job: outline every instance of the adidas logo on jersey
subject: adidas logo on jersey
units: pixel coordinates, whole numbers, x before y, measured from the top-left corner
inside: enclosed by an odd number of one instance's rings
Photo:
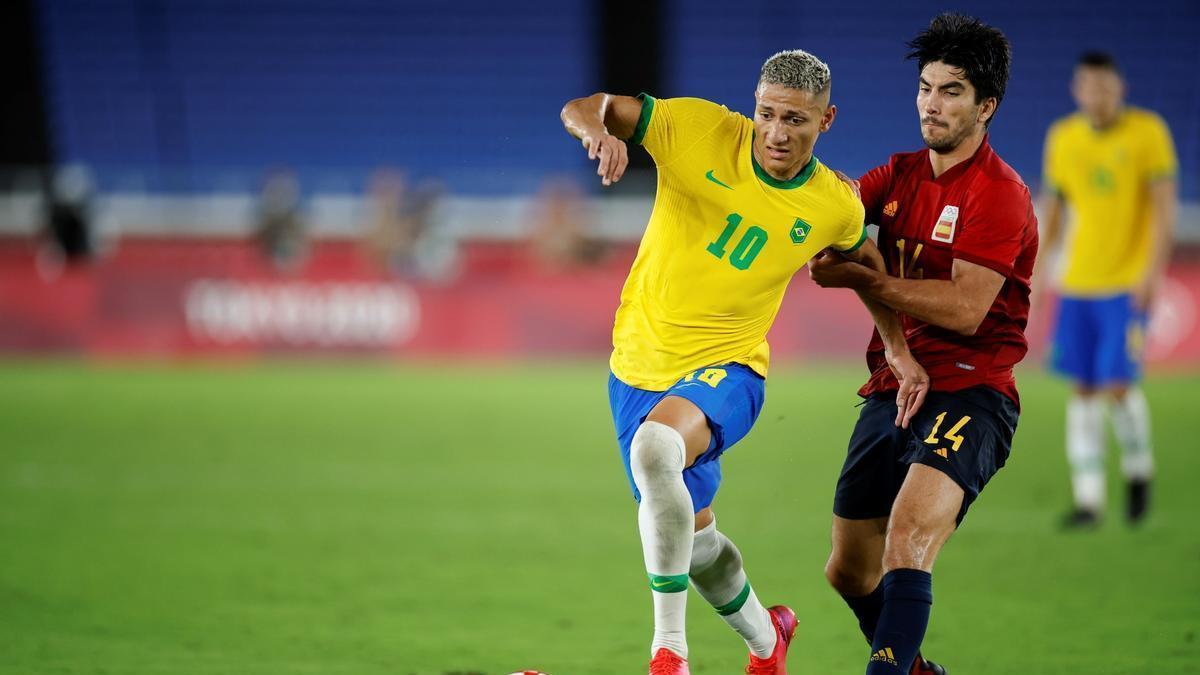
[[[890,647],[885,647],[872,655],[870,661],[874,662],[879,661],[887,663],[894,666],[898,665],[894,657],[894,655]]]
[[[883,214],[886,216],[891,217],[895,216],[898,210],[898,201],[894,200],[885,205],[883,209]]]

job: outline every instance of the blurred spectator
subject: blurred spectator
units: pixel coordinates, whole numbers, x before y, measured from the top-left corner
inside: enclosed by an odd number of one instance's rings
[[[367,254],[380,265],[403,276],[430,279],[445,279],[452,271],[457,258],[457,250],[454,242],[438,236],[432,225],[435,212],[441,196],[441,189],[437,185],[423,184],[410,189],[402,173],[392,169],[381,169],[373,175],[368,196],[368,217],[363,244]]]
[[[289,169],[278,169],[268,174],[262,190],[259,203],[257,235],[264,252],[280,268],[292,268],[299,264],[306,250],[306,233],[300,210],[300,187],[295,173]]]
[[[94,194],[94,185],[90,171],[82,165],[72,165],[57,169],[51,182],[47,203],[46,221],[44,227],[47,245],[62,258],[69,262],[89,259],[94,251],[91,228]]]
[[[607,251],[604,243],[587,235],[589,218],[581,190],[576,183],[567,179],[552,179],[544,185],[539,195],[531,233],[532,247],[541,263],[549,267],[562,269],[597,263]]]
[[[75,164],[57,168],[45,189],[44,219],[40,229],[36,262],[40,275],[49,281],[60,276],[67,265],[89,261],[105,248],[105,244],[115,235],[115,224],[102,218],[96,203],[94,180],[90,169],[83,165]]]

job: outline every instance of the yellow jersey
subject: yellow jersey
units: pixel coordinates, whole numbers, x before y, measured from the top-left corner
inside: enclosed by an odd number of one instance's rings
[[[794,179],[779,182],[758,165],[752,154],[754,131],[752,120],[709,101],[694,98],[658,99],[643,94],[641,115],[631,141],[645,146],[657,166],[657,190],[653,210],[623,291],[615,320],[610,366],[616,378],[636,388],[665,391],[687,373],[705,366],[737,362],[766,377],[770,350],[765,338],[776,316],[789,280],[808,260],[828,246],[843,251],[855,250],[866,238],[863,206],[850,188],[813,157]]]
[[[1094,129],[1083,114],[1077,113],[1061,119],[1051,126],[1046,138],[1043,176],[1045,188],[1057,192],[1070,207],[1071,217],[1065,240],[1061,289],[1068,296],[1096,296],[1127,292],[1137,285],[1148,272],[1154,238],[1151,228],[1150,184],[1157,180],[1175,177],[1177,162],[1169,130],[1161,118],[1152,112],[1135,108],[1126,108],[1112,125],[1101,130]]]

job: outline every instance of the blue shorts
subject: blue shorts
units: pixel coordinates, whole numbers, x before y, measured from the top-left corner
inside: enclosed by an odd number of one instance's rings
[[[1050,361],[1054,370],[1085,386],[1095,387],[1136,382],[1140,376],[1147,318],[1146,313],[1135,308],[1130,293],[1100,298],[1062,298],[1060,302]]]
[[[765,394],[765,380],[750,368],[741,364],[731,363],[697,370],[689,374],[665,391],[648,391],[629,386],[610,373],[609,382],[609,399],[620,450],[627,477],[635,499],[640,501],[640,495],[634,482],[630,465],[631,444],[635,432],[658,402],[667,396],[677,396],[692,402],[706,415],[711,432],[709,449],[682,473],[696,512],[711,505],[721,481],[720,456],[749,432],[761,410]]]

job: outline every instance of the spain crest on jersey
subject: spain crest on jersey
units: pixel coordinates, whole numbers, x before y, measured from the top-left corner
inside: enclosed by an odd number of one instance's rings
[[[948,243],[952,243],[954,237],[959,210],[957,206],[946,205],[943,209],[939,218],[933,228],[932,235],[932,240]]]

